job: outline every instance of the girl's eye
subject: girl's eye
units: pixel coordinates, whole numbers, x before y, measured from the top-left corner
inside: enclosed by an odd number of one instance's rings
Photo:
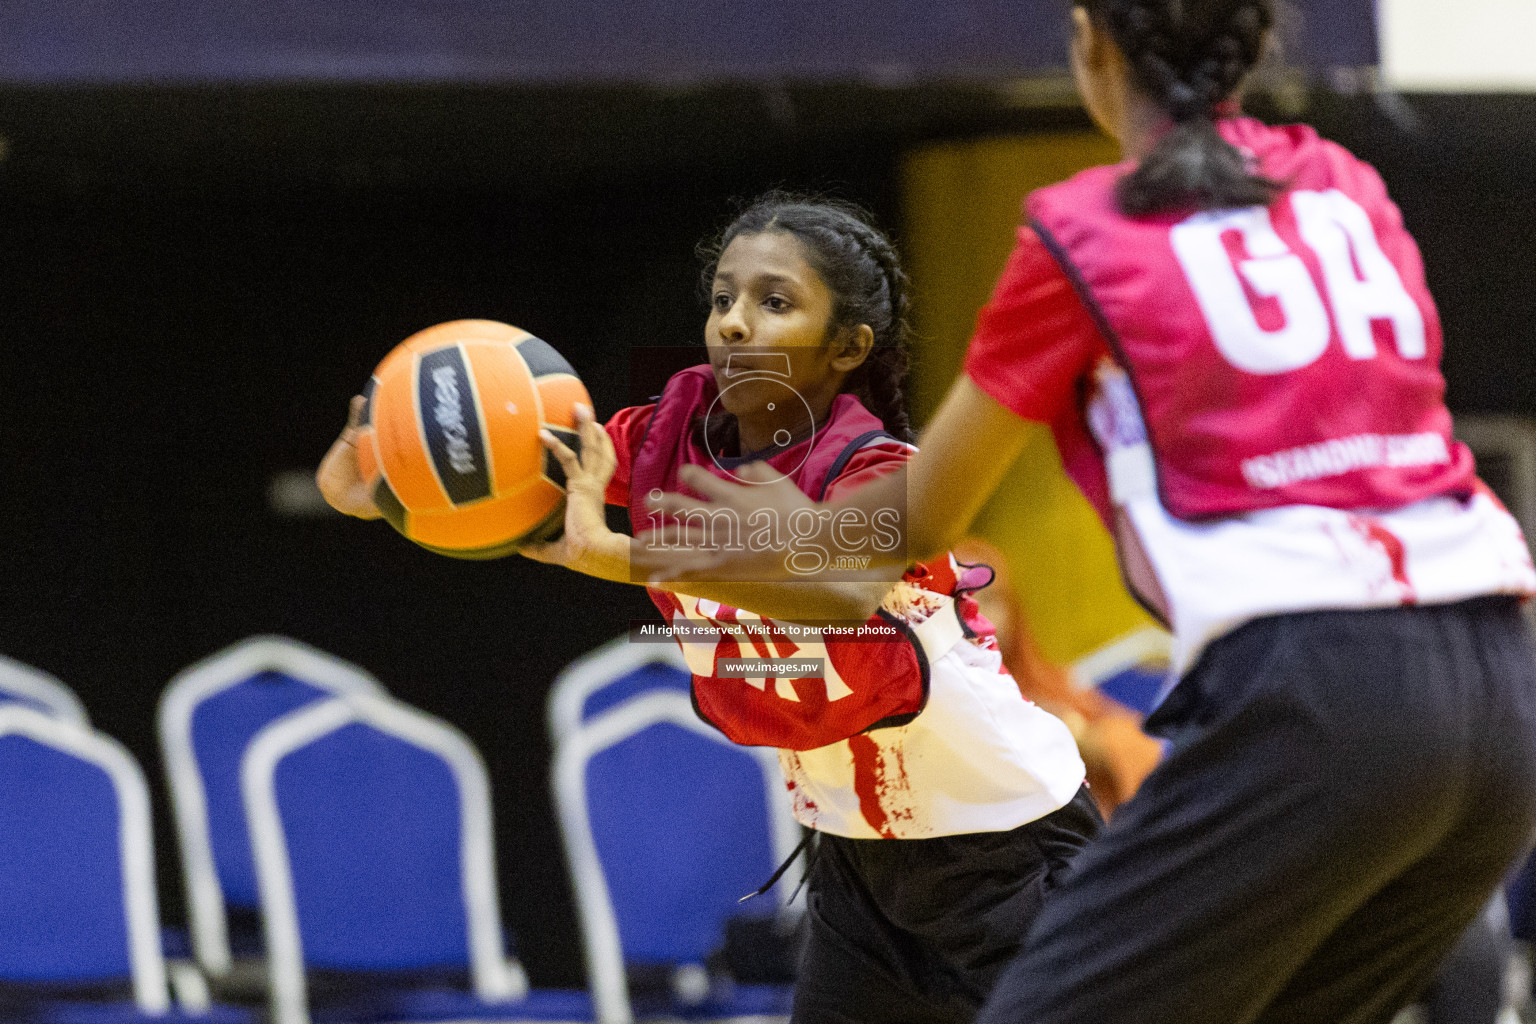
[[[717,293],[713,298],[713,306],[715,310],[721,313],[727,312],[731,307],[733,300],[728,294],[722,293]]]
[[[770,296],[764,301],[764,305],[775,311],[783,311],[788,309],[789,303],[783,298],[779,296]]]

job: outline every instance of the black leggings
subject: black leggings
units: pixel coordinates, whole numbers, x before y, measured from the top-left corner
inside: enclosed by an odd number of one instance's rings
[[[808,881],[807,937],[796,987],[792,1020],[797,1024],[963,1024],[972,1020],[1003,967],[1018,953],[1020,939],[1068,862],[1103,825],[1095,805],[1084,788],[1062,809],[1011,831],[913,840],[851,839],[821,834]]]
[[[979,1019],[997,1024],[1384,1024],[1420,991],[1528,844],[1536,821],[1536,654],[1514,599],[1486,598],[1451,606],[1283,615],[1255,621],[1215,643],[1147,724],[1172,741],[1172,751],[1053,893]]]

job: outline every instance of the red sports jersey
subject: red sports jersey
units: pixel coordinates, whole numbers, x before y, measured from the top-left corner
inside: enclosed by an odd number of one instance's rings
[[[797,652],[778,645],[771,620],[681,594],[652,594],[670,622],[712,623],[715,635],[681,646],[694,676],[695,703],[702,716],[738,742],[776,746],[797,819],[807,827],[853,838],[917,838],[1012,829],[1063,806],[1080,787],[1085,772],[1070,733],[1059,720],[1024,700],[1002,665],[990,627],[966,591],[991,580],[984,566],[977,572],[945,558],[930,568],[919,566],[894,588],[884,603],[897,612],[904,638],[883,644],[799,639]],[[654,486],[673,490],[679,464],[699,464],[721,475],[732,462],[712,459],[696,442],[693,419],[712,399],[715,382],[702,366],[675,377],[658,405],[620,411],[608,424],[620,459],[608,500],[625,505]],[[879,423],[850,396],[840,396],[816,436],[766,457],[812,496],[832,497],[900,467],[914,449],[879,430]],[[825,659],[826,678],[798,681],[720,677],[716,665],[757,642],[770,654]],[[889,626],[894,617],[884,612],[870,622]]]
[[[704,624],[706,635],[682,644],[694,669],[694,701],[701,715],[735,742],[797,750],[820,748],[874,727],[904,724],[923,709],[928,695],[928,659],[943,652],[926,651],[917,631],[884,609],[866,623],[874,635],[889,635],[891,640],[846,639],[820,632],[789,637],[770,619],[707,600],[652,589],[651,596],[667,622],[696,634]],[[699,445],[695,421],[708,410],[717,392],[711,368],[700,365],[673,376],[657,405],[620,411],[608,426],[621,456],[607,500],[628,506],[637,533],[658,525],[641,499],[648,492],[679,491],[678,471],[682,465],[701,465],[723,478],[737,461],[714,457]],[[807,439],[767,455],[764,462],[785,473],[810,496],[822,498],[898,468],[910,454],[912,447],[890,436],[853,395],[838,395],[826,421]],[[722,659],[822,659],[824,677],[799,679],[719,674]],[[919,566],[905,578],[924,589],[949,596],[957,589],[955,574]],[[948,615],[967,615],[972,634],[992,630],[964,594]]]

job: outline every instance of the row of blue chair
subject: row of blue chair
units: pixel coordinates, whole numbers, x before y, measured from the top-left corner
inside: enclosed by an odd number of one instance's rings
[[[787,1012],[786,986],[728,985],[706,967],[741,894],[755,888],[799,839],[770,754],[737,749],[697,720],[687,700],[687,672],[668,648],[619,644],[570,668],[551,696],[551,727],[557,753],[552,780],[576,888],[594,994],[530,990],[519,963],[505,953],[497,896],[488,782],[480,756],[457,729],[389,698],[376,678],[336,658],[284,638],[260,637],[237,645],[179,674],[161,698],[160,734],[182,856],[195,963],[170,965],[196,1012],[234,1022],[250,1015],[210,1001],[203,977],[220,993],[254,971],[262,980],[274,1024],[319,1020],[594,1019],[613,1024],[658,1014],[702,1019]],[[22,913],[0,912],[0,984],[132,977],[134,1016],[172,1016],[155,901],[147,789],[133,759],[116,742],[91,731],[80,702],[56,680],[4,661],[0,686],[0,814],[22,821],[73,821],[67,838],[8,828],[0,843],[3,873],[27,879],[45,898]],[[671,973],[665,990],[631,992],[628,978],[659,966]],[[108,800],[68,775],[82,764],[113,781]],[[311,981],[353,977],[349,996],[316,999]],[[26,934],[28,919],[56,930],[67,957]],[[768,904],[768,916],[782,917],[793,872]],[[115,903],[99,892],[113,872],[124,880]],[[92,941],[81,943],[83,914],[99,920]],[[113,865],[82,887],[85,864]],[[100,849],[108,832],[123,839],[115,857]],[[43,770],[31,746],[47,750],[58,764]],[[466,983],[457,987],[443,971],[461,967]],[[27,749],[6,742],[14,735],[28,738]]]

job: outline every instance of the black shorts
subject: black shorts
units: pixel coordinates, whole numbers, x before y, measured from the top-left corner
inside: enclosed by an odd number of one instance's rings
[[[972,1020],[1000,972],[1018,951],[1020,940],[1067,863],[1103,825],[1095,805],[1084,788],[1062,809],[1011,831],[919,839],[851,839],[821,834],[808,881],[807,935],[795,992],[793,1021],[798,1024],[955,1024]]]
[[[1147,724],[1172,742],[1171,755],[1075,864],[1038,916],[1020,958],[1007,968],[980,1019],[991,1024],[1363,1024],[1386,1022],[1421,989],[1529,842],[1536,822],[1536,651],[1513,598],[1487,598],[1449,606],[1285,615],[1254,621],[1214,644]]]

